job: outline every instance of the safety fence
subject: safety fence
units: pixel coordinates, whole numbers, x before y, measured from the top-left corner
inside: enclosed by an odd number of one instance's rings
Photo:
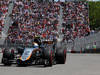
[[[79,39],[75,39],[73,44],[74,44],[73,50],[77,51],[88,52],[100,52],[100,33],[95,33],[97,34],[92,34],[86,37],[83,37]]]

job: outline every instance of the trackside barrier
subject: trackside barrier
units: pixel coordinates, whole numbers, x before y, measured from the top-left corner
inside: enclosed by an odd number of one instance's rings
[[[77,39],[74,40],[74,46],[73,50],[77,51],[75,52],[86,53],[100,53],[100,33],[95,33],[97,34],[92,34],[86,37],[84,37]]]

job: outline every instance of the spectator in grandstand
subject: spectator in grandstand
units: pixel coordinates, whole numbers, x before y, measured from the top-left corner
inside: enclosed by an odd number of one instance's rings
[[[91,30],[91,33],[94,34],[94,30]]]
[[[76,38],[81,38],[81,37],[89,35],[90,31],[90,28],[88,26],[89,22],[88,11],[88,7],[87,2],[82,1],[78,2],[74,1],[76,2],[68,2],[64,5],[63,10],[63,17],[65,21],[70,21],[71,24],[70,24],[72,32],[69,36],[70,36],[75,39]],[[67,34],[70,32],[66,31]]]
[[[5,19],[7,14],[9,2],[9,0],[0,0],[0,31],[2,31],[3,26],[4,28]]]
[[[36,3],[29,1],[25,0],[27,1],[24,0],[20,1],[16,0],[14,5],[14,9],[13,9],[11,17],[12,17],[12,23],[14,23],[14,21],[17,21],[18,27],[17,31],[15,26],[11,26],[8,32],[8,38],[12,40],[12,39],[16,40],[20,39],[19,40],[25,39],[23,40],[32,39],[33,39],[35,35],[36,36],[41,36],[43,38],[48,39],[52,38],[51,39],[54,37],[57,37],[58,36],[57,32],[58,28],[58,24],[59,12],[59,5],[58,3],[46,2],[40,3]],[[17,34],[14,34],[15,33]]]

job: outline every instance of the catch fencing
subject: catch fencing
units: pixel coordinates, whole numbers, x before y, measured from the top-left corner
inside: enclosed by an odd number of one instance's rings
[[[95,33],[97,34],[92,34],[86,37],[78,38],[80,39],[75,39],[73,45],[74,43],[73,47],[74,45],[73,50],[77,51],[88,52],[100,52],[100,33]]]

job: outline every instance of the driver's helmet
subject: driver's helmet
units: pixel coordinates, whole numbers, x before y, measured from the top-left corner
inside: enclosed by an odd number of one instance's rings
[[[34,42],[33,44],[33,48],[38,48],[40,46],[38,44]]]

